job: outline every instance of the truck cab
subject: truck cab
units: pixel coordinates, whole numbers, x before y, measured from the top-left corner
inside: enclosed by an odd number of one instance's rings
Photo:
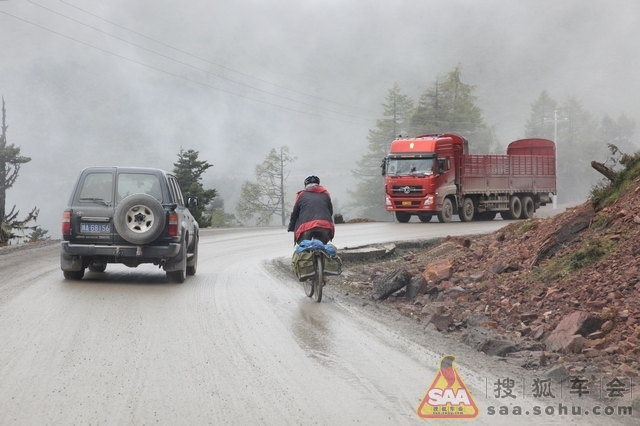
[[[412,215],[417,215],[422,222],[429,222],[435,213],[441,222],[447,222],[455,211],[455,197],[460,179],[459,173],[462,156],[467,149],[468,143],[465,138],[452,134],[427,134],[413,138],[397,139],[392,142],[388,156],[383,161],[383,174],[385,178],[386,210],[395,212],[396,219],[400,222],[408,222]]]
[[[441,223],[449,222],[455,213],[463,223],[475,220],[493,220],[499,212],[504,220],[530,219],[539,207],[546,205],[556,193],[556,147],[553,141],[537,138],[522,139],[509,143],[506,155],[492,154],[468,154],[468,140],[455,134],[429,134],[411,138],[397,139],[392,142],[388,156],[383,160],[383,172],[385,176],[386,210],[395,212],[398,222],[408,222],[414,214],[423,222],[429,222],[435,213]]]

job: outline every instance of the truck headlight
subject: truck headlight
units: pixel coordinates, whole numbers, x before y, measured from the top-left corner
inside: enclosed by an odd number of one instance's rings
[[[428,196],[424,201],[424,206],[429,206],[433,204],[434,202],[434,197],[432,196]]]
[[[389,197],[386,197],[386,206],[391,206],[392,204],[392,203]]]

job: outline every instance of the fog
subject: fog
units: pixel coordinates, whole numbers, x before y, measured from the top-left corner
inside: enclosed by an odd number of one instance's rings
[[[464,82],[476,86],[477,104],[503,144],[522,137],[532,104],[543,89],[561,103],[574,94],[594,116],[607,114],[615,118],[623,112],[640,124],[640,80],[636,76],[640,59],[640,3],[635,0],[496,1],[414,0],[379,1],[317,0],[155,1],[0,0],[0,91],[7,105],[8,140],[33,160],[22,167],[18,181],[8,193],[7,208],[16,204],[24,215],[35,205],[42,209],[38,222],[53,238],[59,238],[60,218],[76,177],[82,168],[93,165],[151,166],[171,170],[181,148],[200,151],[200,158],[214,165],[205,175],[204,186],[218,189],[225,200],[226,210],[232,213],[242,181],[253,178],[254,166],[265,158],[271,148],[287,145],[298,159],[290,168],[289,193],[291,199],[307,174],[316,173],[342,206],[348,202],[346,189],[356,185],[349,172],[367,149],[367,134],[381,116],[386,91],[397,81],[403,92],[416,99],[438,76],[461,64]]]

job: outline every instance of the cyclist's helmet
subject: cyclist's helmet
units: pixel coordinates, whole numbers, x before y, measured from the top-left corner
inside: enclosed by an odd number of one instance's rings
[[[318,176],[312,175],[310,175],[306,177],[304,181],[304,186],[306,186],[309,184],[315,183],[316,184],[320,184],[320,180]]]

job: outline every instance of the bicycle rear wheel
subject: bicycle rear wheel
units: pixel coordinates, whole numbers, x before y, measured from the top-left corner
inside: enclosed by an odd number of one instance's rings
[[[320,303],[322,299],[322,295],[324,283],[324,276],[323,257],[322,253],[317,252],[314,257],[316,270],[316,274],[313,280],[314,294],[316,302]]]
[[[314,289],[315,285],[314,286],[314,281],[316,278],[314,275],[314,277],[304,280],[303,283],[304,290],[307,297],[312,297],[314,293]]]

